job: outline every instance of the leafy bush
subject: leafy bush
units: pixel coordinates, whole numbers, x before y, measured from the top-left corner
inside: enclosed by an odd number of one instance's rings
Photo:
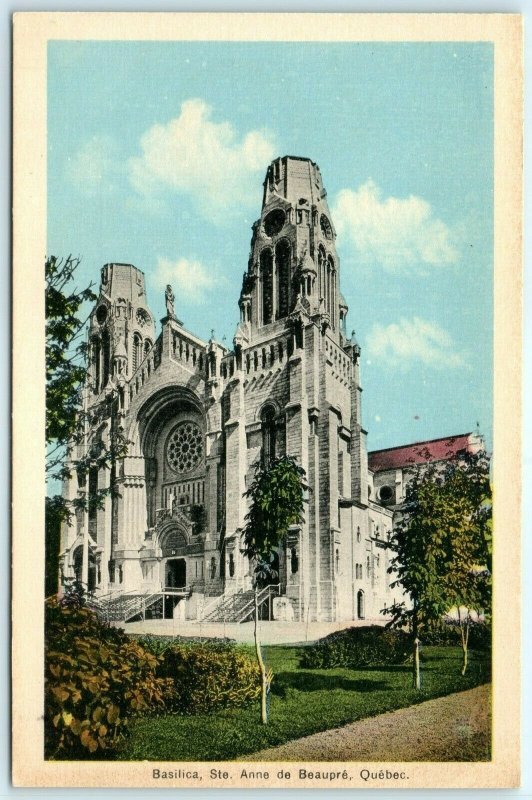
[[[448,619],[434,626],[429,630],[424,632],[420,637],[422,644],[427,645],[461,646],[461,639],[460,628],[457,620]],[[469,635],[469,640],[468,644],[470,649],[485,651],[491,649],[491,626],[483,622],[470,622]]]
[[[255,661],[231,645],[193,645],[177,644],[165,650],[157,672],[159,676],[172,679],[174,684],[173,695],[170,706],[175,711],[184,714],[209,713],[220,708],[239,707],[258,697],[260,693],[260,671]]]
[[[45,751],[48,758],[87,758],[96,753],[114,748],[127,731],[129,717],[163,708],[171,690],[171,682],[156,676],[157,658],[121,631],[103,624],[93,612],[83,606],[83,599],[70,595],[63,604],[54,598],[46,602],[45,716]]]
[[[192,637],[178,636],[167,636],[152,634],[131,634],[131,638],[134,639],[144,648],[155,655],[160,656],[168,649],[177,644],[185,646],[206,645],[217,645],[226,646],[230,644],[234,644],[234,640],[227,637],[223,638]]]
[[[300,656],[299,666],[304,668],[317,669],[339,667],[356,668],[366,666],[378,666],[404,663],[410,655],[411,647],[409,636],[401,630],[390,630],[379,626],[349,627],[329,635],[319,640],[313,645],[304,649]]]

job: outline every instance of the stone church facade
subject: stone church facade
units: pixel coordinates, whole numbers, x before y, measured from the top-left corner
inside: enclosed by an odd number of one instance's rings
[[[335,244],[335,231],[318,165],[306,158],[282,157],[271,163],[265,176],[261,217],[253,224],[250,255],[239,299],[240,318],[230,350],[213,338],[206,342],[187,330],[176,315],[171,287],[166,288],[167,313],[158,332],[147,299],[144,274],[133,265],[114,263],[102,267],[99,297],[90,317],[88,373],[84,403],[91,416],[84,443],[72,453],[73,462],[100,441],[106,446],[116,425],[129,442],[128,453],[110,469],[90,470],[88,478],[78,482],[75,469],[63,490],[68,498],[114,485],[118,491],[104,498],[102,508],[78,513],[74,521],[62,529],[61,566],[63,577],[78,576],[98,598],[119,595],[153,597],[165,590],[173,597],[173,611],[186,619],[205,619],[233,597],[244,596],[251,586],[250,563],[240,553],[246,506],[245,492],[257,465],[285,452],[295,457],[306,473],[309,488],[303,525],[293,527],[279,553],[274,616],[288,620],[334,621],[375,618],[401,594],[390,588],[389,551],[384,547],[392,528],[393,508],[401,499],[382,492],[383,485],[396,485],[401,465],[371,456],[377,467],[370,469],[361,412],[360,347],[346,332],[347,305],[340,291],[340,266]]]

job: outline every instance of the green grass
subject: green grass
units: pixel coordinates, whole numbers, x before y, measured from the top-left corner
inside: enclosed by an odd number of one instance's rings
[[[208,761],[232,760],[264,748],[361,719],[476,686],[489,681],[489,656],[472,652],[468,675],[460,676],[461,653],[457,647],[426,647],[423,652],[422,689],[418,692],[411,688],[411,667],[407,665],[382,668],[310,670],[298,668],[297,647],[270,646],[264,648],[267,664],[273,669],[274,677],[270,699],[270,722],[266,727],[260,724],[258,702],[243,709],[221,711],[212,715],[188,716],[169,715],[153,718],[139,718],[132,723],[130,737],[113,757],[122,760]]]

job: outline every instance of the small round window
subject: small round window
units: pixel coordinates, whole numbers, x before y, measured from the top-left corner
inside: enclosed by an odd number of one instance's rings
[[[265,216],[263,226],[266,236],[271,237],[280,232],[284,225],[286,217],[284,211],[281,209],[274,209]]]
[[[394,489],[390,486],[381,486],[379,493],[379,498],[383,503],[387,503],[392,501],[394,494]]]
[[[168,441],[167,450],[167,460],[170,467],[174,472],[180,474],[189,472],[199,465],[203,457],[203,435],[198,425],[190,421],[186,421],[179,424],[172,433]]]

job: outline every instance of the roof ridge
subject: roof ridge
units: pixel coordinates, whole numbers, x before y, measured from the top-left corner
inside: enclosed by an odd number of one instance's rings
[[[460,434],[455,434],[444,436],[429,440],[423,440],[391,447],[368,451],[368,456],[372,454],[392,451],[416,446],[417,445],[426,445],[442,441],[461,438],[470,436],[475,432],[472,431]]]

